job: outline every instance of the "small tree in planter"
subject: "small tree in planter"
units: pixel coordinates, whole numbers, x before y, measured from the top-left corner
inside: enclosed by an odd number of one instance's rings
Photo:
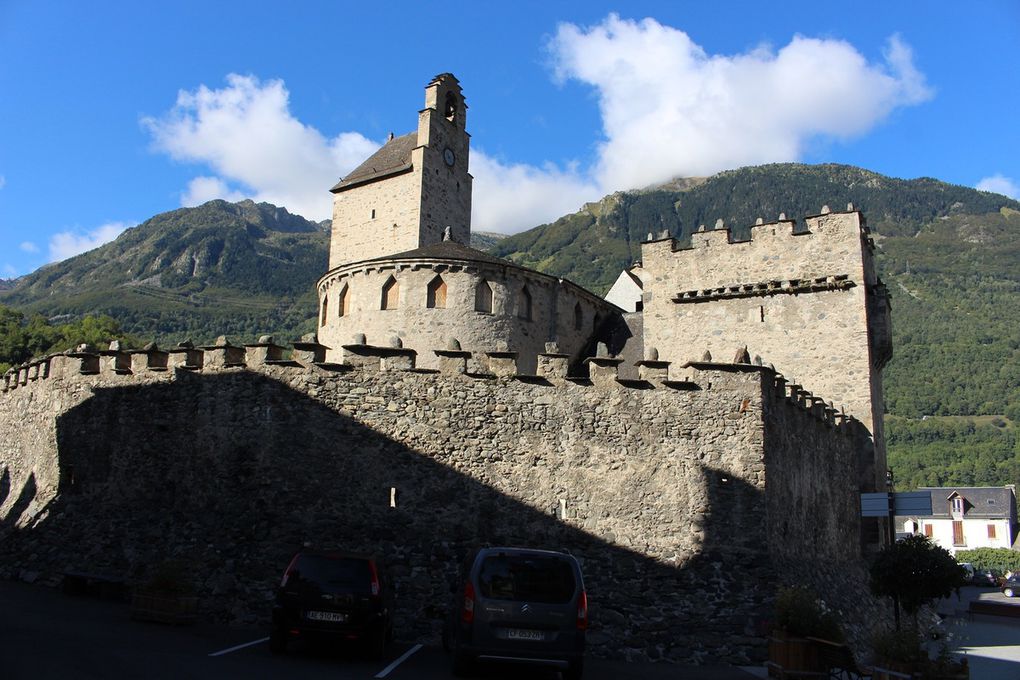
[[[946,550],[936,545],[925,536],[916,534],[907,537],[883,549],[877,556],[870,570],[870,586],[875,595],[893,599],[895,616],[895,630],[880,632],[874,639],[874,649],[880,665],[895,666],[891,670],[916,673],[925,678],[968,678],[966,659],[960,662],[953,661],[946,650],[936,661],[930,661],[923,647],[917,620],[918,610],[940,598],[948,596],[966,584],[966,572]],[[911,624],[909,630],[900,630],[900,607],[910,616]],[[884,677],[882,668],[876,668],[876,677]]]
[[[873,593],[878,596],[890,597],[894,602],[896,630],[899,630],[899,611],[901,607],[913,620],[913,629],[917,630],[917,613],[924,606],[958,591],[966,582],[966,573],[949,552],[935,544],[924,535],[914,534],[898,541],[894,544],[883,549],[877,556],[870,570],[870,585]]]

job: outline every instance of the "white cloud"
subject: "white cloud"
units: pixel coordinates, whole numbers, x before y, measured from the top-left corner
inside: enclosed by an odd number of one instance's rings
[[[181,194],[181,205],[185,207],[194,207],[215,199],[221,199],[233,202],[239,201],[247,197],[243,193],[230,188],[226,182],[217,177],[202,176],[190,180],[186,191]]]
[[[843,41],[796,36],[777,52],[765,45],[738,55],[710,55],[684,32],[649,19],[636,22],[610,15],[600,25],[584,28],[563,23],[550,44],[557,78],[576,79],[596,88],[605,136],[593,174],[604,192],[644,186],[680,175],[704,175],[749,164],[798,160],[813,137],[851,138],[868,132],[896,108],[925,101],[933,94],[913,64],[911,51],[896,35],[889,39],[883,64],[871,64],[851,45]]]
[[[19,247],[22,251],[30,253],[35,253],[39,252],[39,248],[35,243],[28,241],[20,243]]]
[[[153,136],[155,147],[177,160],[207,164],[218,176],[194,179],[182,196],[186,203],[202,195],[245,196],[283,206],[310,219],[322,219],[330,214],[331,200],[327,190],[337,178],[353,168],[378,148],[378,144],[353,131],[328,139],[315,129],[298,121],[289,111],[289,93],[281,80],[260,81],[257,77],[229,74],[225,88],[214,90],[203,85],[193,92],[180,91],[174,108],[164,116],[143,118],[142,123]],[[229,191],[228,184],[242,185]]]
[[[474,176],[473,227],[478,230],[517,231],[557,217],[613,191],[645,186],[680,176],[704,175],[749,164],[799,160],[814,139],[846,139],[866,134],[898,108],[923,102],[933,94],[914,65],[910,48],[895,35],[888,40],[883,62],[871,63],[846,41],[797,36],[777,51],[766,45],[735,55],[710,55],[684,32],[649,19],[634,22],[611,15],[593,28],[562,23],[550,44],[556,78],[580,80],[596,89],[604,133],[591,168],[549,162],[539,165],[504,162],[475,149],[470,162]],[[330,198],[325,189],[375,151],[379,145],[356,132],[343,132],[331,138],[296,119],[289,109],[289,93],[282,81],[230,74],[224,88],[180,91],[174,108],[162,116],[142,119],[157,149],[175,159],[204,165],[212,171],[192,179],[182,194],[182,205],[194,205],[216,197],[232,200],[248,197],[275,203],[313,220],[330,215]]]
[[[0,175],[0,189],[4,188],[6,184],[6,179],[4,175]]]
[[[18,271],[14,266],[9,263],[5,263],[2,268],[3,276],[7,278],[15,278],[19,276]]]
[[[473,176],[472,229],[480,231],[495,231],[509,233],[532,227],[578,209],[586,201],[596,200],[601,197],[599,188],[581,175],[574,165],[563,171],[550,163],[540,168],[531,165],[503,163],[477,150],[473,150],[470,159],[470,169]]]
[[[49,239],[49,258],[51,262],[60,261],[96,248],[115,239],[124,231],[135,225],[121,222],[111,222],[84,233],[77,231],[66,231],[55,234]]]
[[[986,191],[1001,194],[1020,201],[1020,186],[1012,179],[999,174],[994,175],[983,179],[977,183],[975,188],[982,191]]]

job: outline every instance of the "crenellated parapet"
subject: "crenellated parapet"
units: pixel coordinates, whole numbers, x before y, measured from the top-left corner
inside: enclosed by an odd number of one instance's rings
[[[83,345],[69,351],[36,359],[6,371],[0,384],[0,392],[7,393],[46,383],[91,378],[97,386],[123,386],[133,381],[173,380],[177,372],[213,374],[226,371],[264,372],[270,368],[294,371],[315,370],[338,373],[353,371],[387,372],[404,371],[434,375],[436,380],[459,379],[533,382],[537,380],[553,386],[570,384],[596,390],[663,390],[679,392],[708,390],[723,374],[756,373],[768,393],[831,427],[846,427],[854,418],[785,377],[770,366],[763,366],[759,356],[752,361],[744,347],[730,363],[713,361],[706,351],[706,360],[679,364],[673,376],[670,372],[674,362],[659,360],[656,348],[647,349],[644,360],[637,362],[638,380],[621,378],[622,359],[610,356],[605,344],[599,343],[596,354],[583,362],[588,375],[570,375],[569,355],[561,353],[556,343],[549,343],[537,359],[537,373],[519,371],[518,353],[504,348],[481,352],[465,351],[456,339],[450,339],[444,348],[430,350],[439,360],[439,369],[417,368],[418,351],[404,347],[396,335],[384,346],[368,344],[363,334],[357,334],[350,343],[342,346],[341,362],[325,362],[326,348],[312,333],[289,347],[277,344],[271,336],[263,336],[255,344],[235,345],[222,335],[213,344],[197,348],[187,342],[165,351],[152,342],[141,349],[123,350],[116,340],[105,350]],[[473,359],[488,369],[482,372],[469,371]]]

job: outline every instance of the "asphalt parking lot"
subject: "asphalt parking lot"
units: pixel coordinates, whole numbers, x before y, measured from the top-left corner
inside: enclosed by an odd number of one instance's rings
[[[57,590],[13,582],[0,582],[0,676],[6,680],[62,678],[102,679],[113,678],[179,679],[184,678],[330,678],[334,680],[378,678],[417,679],[450,678],[447,656],[441,649],[411,641],[392,643],[382,661],[367,658],[356,649],[330,651],[297,649],[282,657],[270,654],[265,630],[230,628],[205,624],[178,627],[131,621],[126,603],[68,596]],[[585,676],[587,680],[652,680],[681,677],[690,680],[747,680],[754,676],[734,667],[681,667],[663,664],[613,662],[588,658]],[[504,679],[557,680],[558,672],[510,666],[487,669],[477,677]]]

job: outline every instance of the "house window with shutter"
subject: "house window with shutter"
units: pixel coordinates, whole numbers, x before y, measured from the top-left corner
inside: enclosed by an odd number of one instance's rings
[[[964,541],[963,522],[958,520],[953,522],[953,542],[954,546],[960,546],[965,545]]]
[[[929,523],[924,525],[924,533],[926,537],[931,538],[933,537],[933,525]]]
[[[964,514],[964,499],[961,497],[957,497],[952,499],[952,512],[955,514]]]
[[[996,539],[996,526],[993,524],[987,524],[987,537],[990,539]]]

